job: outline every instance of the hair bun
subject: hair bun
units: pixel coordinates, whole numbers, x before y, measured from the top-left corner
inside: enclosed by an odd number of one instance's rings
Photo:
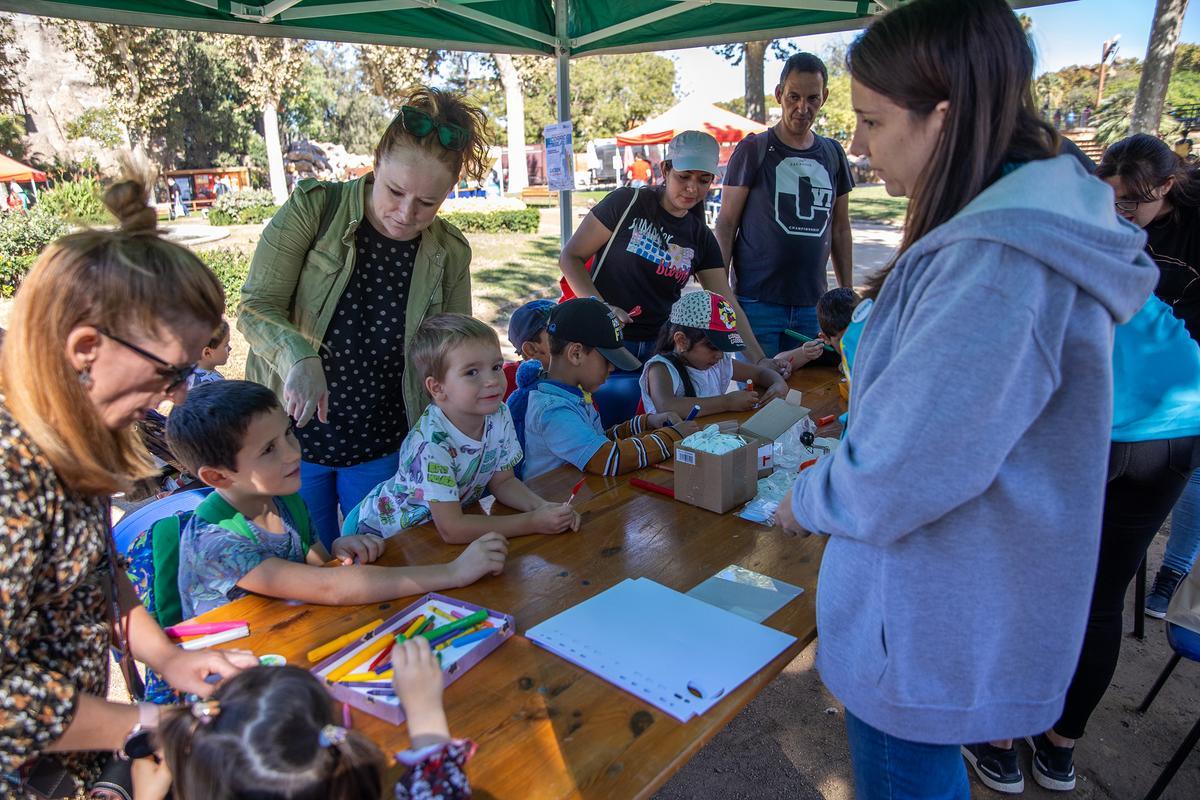
[[[104,204],[118,221],[121,230],[131,233],[154,233],[157,228],[157,209],[148,203],[149,189],[154,184],[154,172],[146,160],[140,160],[131,154],[126,154],[121,160],[121,175],[117,182],[108,188],[103,197]]]

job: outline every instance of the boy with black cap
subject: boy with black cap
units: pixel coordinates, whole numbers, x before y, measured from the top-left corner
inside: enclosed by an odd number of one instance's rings
[[[538,382],[529,396],[525,429],[526,449],[525,476],[533,477],[566,463],[593,474],[617,475],[673,458],[675,443],[697,429],[695,423],[684,423],[676,413],[644,414],[604,431],[590,395],[603,384],[614,367],[629,371],[640,369],[640,362],[623,347],[620,324],[610,307],[593,298],[576,298],[563,303],[552,310],[547,328],[550,339],[550,363],[547,376]]]

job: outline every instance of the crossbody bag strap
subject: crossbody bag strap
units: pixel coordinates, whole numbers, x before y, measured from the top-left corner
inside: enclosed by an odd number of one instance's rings
[[[604,262],[608,253],[622,226],[630,211],[636,203],[641,186],[634,189],[632,198],[619,219],[617,224],[614,229],[599,258],[595,263],[590,277],[594,284],[599,275]]]

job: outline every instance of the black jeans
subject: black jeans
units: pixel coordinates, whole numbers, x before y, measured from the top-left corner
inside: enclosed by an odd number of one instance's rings
[[[1053,730],[1064,737],[1076,739],[1083,737],[1088,719],[1108,688],[1117,664],[1121,644],[1124,601],[1129,586],[1150,544],[1181,494],[1192,470],[1200,465],[1200,436],[1132,443],[1112,442],[1103,514],[1102,533],[1096,579],[1082,650],[1061,716]]]

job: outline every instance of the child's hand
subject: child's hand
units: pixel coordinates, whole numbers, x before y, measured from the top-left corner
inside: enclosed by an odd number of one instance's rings
[[[563,503],[555,503],[547,502],[532,512],[532,533],[555,534],[571,530],[578,530],[579,516],[570,505]]]
[[[450,738],[442,701],[444,680],[440,664],[427,639],[421,636],[395,644],[391,657],[393,669],[393,688],[404,709],[410,736],[416,746],[417,737],[439,737],[443,740]],[[432,742],[425,741],[420,747]]]
[[[781,381],[771,385],[762,396],[759,404],[764,406],[770,402],[773,398],[785,398],[789,389],[788,385],[785,382]]]
[[[502,573],[507,553],[507,539],[499,533],[489,532],[470,544],[463,553],[449,565],[452,574],[458,587],[469,585],[487,574],[498,575]]]
[[[155,757],[150,757],[134,759],[131,764],[131,776],[133,787],[134,800],[161,800],[167,796],[172,784],[172,774],[159,752]]]
[[[662,412],[649,415],[647,421],[651,429],[657,429],[671,425],[677,428],[682,421],[682,417],[678,414],[674,412]]]
[[[724,395],[726,406],[729,411],[738,412],[748,410],[755,407],[759,402],[759,396],[757,392],[752,391],[738,390],[740,391],[731,392]]]
[[[802,366],[820,357],[823,351],[824,343],[819,340],[814,340],[803,344],[799,347],[779,354],[776,359],[787,359],[794,369]]]
[[[383,554],[386,546],[383,537],[371,535],[350,535],[340,537],[333,542],[331,548],[331,554],[345,565],[350,565],[355,563],[364,564],[373,562]]]

